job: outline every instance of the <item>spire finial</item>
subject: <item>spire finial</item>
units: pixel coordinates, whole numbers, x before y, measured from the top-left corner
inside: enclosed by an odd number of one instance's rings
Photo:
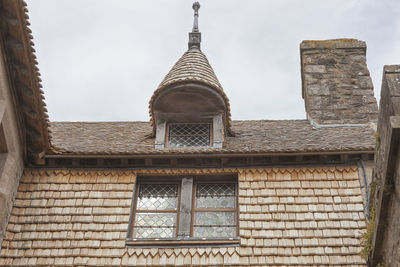
[[[201,33],[199,32],[198,23],[198,10],[200,9],[200,5],[199,2],[194,2],[192,7],[194,11],[194,22],[192,32],[189,33],[189,50],[192,49],[199,49],[200,51]]]
[[[194,11],[194,23],[193,27],[192,32],[199,32],[198,25],[198,10],[200,9],[200,5],[199,2],[194,2],[192,7]]]

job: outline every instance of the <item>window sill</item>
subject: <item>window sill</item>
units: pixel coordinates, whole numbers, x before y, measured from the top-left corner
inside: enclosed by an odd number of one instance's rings
[[[192,247],[194,246],[199,247],[226,246],[224,247],[236,246],[240,245],[240,237],[235,237],[227,239],[207,238],[188,238],[182,239],[178,238],[164,239],[139,239],[127,238],[126,242],[126,246],[131,247],[149,248],[156,247],[161,248]]]

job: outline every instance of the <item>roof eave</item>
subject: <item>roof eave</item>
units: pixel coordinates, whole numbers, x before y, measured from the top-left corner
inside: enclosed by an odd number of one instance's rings
[[[6,0],[1,3],[2,14],[1,18],[2,26],[0,28],[2,39],[2,44],[4,48],[8,75],[15,108],[20,132],[21,143],[23,144],[25,161],[27,163],[39,164],[44,163],[44,156],[50,146],[47,109],[44,100],[44,93],[41,89],[41,82],[40,75],[33,45],[33,37],[28,26],[30,25],[25,1],[21,0]]]
[[[113,153],[108,154],[102,153],[103,154],[89,153],[74,153],[64,152],[57,154],[46,154],[44,158],[113,158],[173,158],[180,157],[178,158],[201,157],[242,157],[244,156],[249,157],[260,156],[258,157],[269,156],[297,156],[320,155],[342,155],[361,154],[374,155],[374,148],[370,149],[360,150],[347,150],[325,151],[306,151],[284,152],[255,152],[245,153],[247,152],[239,153],[192,153],[188,152],[176,153],[161,153],[135,154]]]

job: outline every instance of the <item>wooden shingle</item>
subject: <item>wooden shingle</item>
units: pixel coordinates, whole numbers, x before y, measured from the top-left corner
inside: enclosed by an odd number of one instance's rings
[[[102,171],[76,171],[70,170],[68,175],[56,170],[44,172],[35,170],[27,170],[22,179],[0,254],[0,264],[29,265],[69,264],[96,265],[101,264],[112,265],[163,266],[168,264],[179,266],[191,265],[202,266],[213,265],[262,266],[291,265],[308,266],[313,264],[328,265],[355,265],[364,266],[365,262],[358,256],[360,249],[360,237],[365,228],[365,219],[359,186],[357,166],[339,167],[298,168],[233,169],[229,171],[239,173],[239,205],[240,247],[142,248],[126,248],[125,243],[133,186],[136,179],[136,171],[125,172],[123,182],[118,172],[106,173]],[[170,173],[192,173],[198,171],[192,170],[171,170]],[[153,173],[157,170],[140,170],[140,173]],[[228,170],[208,170],[213,173],[225,172]],[[108,181],[100,186],[92,181]]]

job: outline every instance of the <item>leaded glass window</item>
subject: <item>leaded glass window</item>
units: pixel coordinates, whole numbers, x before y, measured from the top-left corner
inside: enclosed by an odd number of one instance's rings
[[[138,181],[136,189],[135,198],[134,215],[132,219],[132,238],[136,240],[157,239],[180,239],[178,240],[187,239],[214,239],[229,239],[238,236],[237,225],[237,186],[236,179],[229,175],[223,176],[198,176],[162,178],[152,177],[144,181]]]
[[[135,238],[172,238],[176,236],[177,215],[178,203],[178,196],[179,184],[139,184],[136,205],[136,212],[135,216],[134,229],[133,233]]]
[[[210,146],[211,141],[210,130],[210,123],[178,123],[172,124],[172,123],[168,125],[168,147],[206,147]]]
[[[196,186],[193,231],[194,237],[228,238],[236,236],[236,203],[235,199],[236,191],[234,183],[197,183]]]

